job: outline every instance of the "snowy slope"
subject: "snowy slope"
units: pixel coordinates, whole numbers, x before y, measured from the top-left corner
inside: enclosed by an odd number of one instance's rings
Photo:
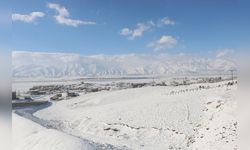
[[[57,131],[52,129],[48,129],[37,124],[29,120],[19,116],[14,113],[12,115],[12,138],[13,150],[78,150],[95,149],[94,147],[86,143],[85,143],[78,138]]]
[[[236,94],[237,86],[227,86],[225,82],[216,83],[196,84],[188,86],[170,87],[146,87],[134,89],[129,89],[117,91],[106,91],[88,94],[66,101],[55,102],[52,106],[40,111],[36,112],[34,116],[47,120],[52,121],[55,125],[60,126],[63,131],[77,136],[90,139],[96,142],[104,143],[108,143],[140,150],[145,149],[196,149],[200,150],[219,149],[226,149],[228,150],[236,148],[236,123]],[[205,89],[198,89],[199,85],[205,86]]]
[[[13,77],[61,77],[90,76],[127,75],[158,75],[175,74],[200,73],[223,73],[228,72],[228,70],[236,67],[236,63],[232,59],[218,58],[203,58],[194,56],[161,54],[157,55],[141,55],[137,54],[119,55],[102,55],[86,56],[82,56],[75,54],[51,53],[27,52],[13,52],[12,56],[13,68]]]

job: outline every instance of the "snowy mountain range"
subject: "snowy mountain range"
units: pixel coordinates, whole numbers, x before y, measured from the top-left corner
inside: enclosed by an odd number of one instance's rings
[[[76,54],[54,53],[26,52],[18,51],[12,52],[12,71],[13,77],[67,77],[90,76],[108,76],[115,75],[113,76],[140,75],[167,75],[176,74],[219,73],[227,73],[231,69],[236,69],[236,62],[234,59],[224,58],[206,58],[195,56],[186,55],[160,54],[155,55],[143,54],[112,55],[103,55],[83,56]]]

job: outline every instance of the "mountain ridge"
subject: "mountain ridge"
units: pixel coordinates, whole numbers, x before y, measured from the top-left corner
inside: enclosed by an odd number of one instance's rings
[[[88,76],[108,76],[113,75],[117,76],[136,75],[160,75],[181,74],[194,73],[192,74],[203,73],[224,73],[236,68],[236,63],[234,59],[224,58],[206,58],[197,56],[187,55],[180,55],[160,54],[156,55],[138,54],[112,55],[101,55],[83,56],[76,54],[57,53],[31,52],[12,52],[12,77],[65,77]]]

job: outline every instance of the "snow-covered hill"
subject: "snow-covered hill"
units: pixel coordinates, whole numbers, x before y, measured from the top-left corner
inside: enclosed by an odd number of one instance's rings
[[[237,149],[237,122],[236,113],[237,103],[236,99],[237,88],[236,84],[229,86],[227,81],[215,83],[203,83],[181,86],[159,86],[136,88],[112,91],[105,91],[85,94],[69,100],[54,102],[51,106],[34,113],[34,116],[48,122],[52,122],[54,127],[58,128],[65,133],[102,144],[110,144],[119,147],[125,146],[134,150],[165,150],[169,149],[194,150],[230,150]],[[35,140],[30,140],[28,144],[37,142]],[[17,122],[15,125],[20,126]],[[206,88],[198,88],[203,86]]]
[[[82,56],[75,54],[53,53],[27,52],[17,52],[17,51],[12,54],[13,65],[12,63],[13,71],[13,77],[66,77],[89,76],[129,75],[162,75],[181,74],[204,73],[224,73],[233,68],[236,68],[236,63],[232,59],[224,58],[204,58],[196,56],[184,55],[171,55],[167,54],[149,55],[138,54],[116,55],[102,55],[86,56]]]

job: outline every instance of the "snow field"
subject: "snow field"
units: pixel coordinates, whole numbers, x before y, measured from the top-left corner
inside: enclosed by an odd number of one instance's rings
[[[66,101],[56,102],[50,107],[35,113],[35,116],[54,122],[56,126],[60,126],[64,132],[92,140],[96,142],[114,144],[112,145],[126,146],[133,149],[191,149],[195,148],[200,149],[208,149],[235,148],[235,143],[236,133],[234,125],[236,122],[235,111],[236,99],[235,101],[236,86],[225,86],[226,82],[213,83],[201,84],[212,88],[197,90],[190,90],[187,92],[180,92],[177,94],[169,94],[173,91],[183,91],[186,89],[197,89],[199,84],[186,86],[168,87],[146,87],[133,89],[129,89],[117,91],[104,91],[95,93],[91,93]]]

